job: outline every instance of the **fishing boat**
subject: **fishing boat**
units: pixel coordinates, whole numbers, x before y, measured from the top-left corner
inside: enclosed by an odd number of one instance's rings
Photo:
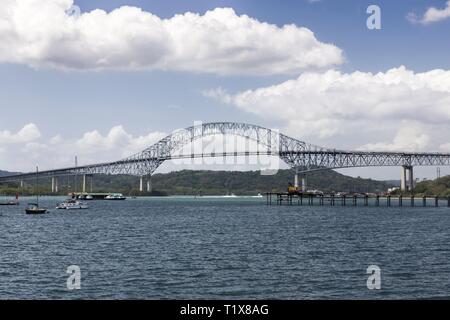
[[[48,209],[47,208],[39,207],[39,201],[38,182],[38,167],[36,167],[36,183],[35,187],[36,191],[36,203],[29,203],[27,208],[25,210],[26,214],[43,214],[47,213]]]
[[[57,205],[56,209],[75,210],[85,209],[89,209],[89,206],[85,203],[84,202],[73,199],[69,199]]]

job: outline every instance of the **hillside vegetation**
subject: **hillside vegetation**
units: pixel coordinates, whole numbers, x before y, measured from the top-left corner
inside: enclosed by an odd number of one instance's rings
[[[450,176],[447,176],[434,180],[425,181],[421,182],[416,185],[415,192],[416,194],[427,195],[450,196]]]
[[[276,175],[262,175],[260,171],[237,172],[223,171],[197,171],[185,170],[163,174],[155,174],[152,178],[153,195],[224,195],[228,194],[245,195],[254,195],[267,192],[285,192],[289,184],[294,182],[294,172],[290,170],[280,170]],[[325,191],[362,192],[383,192],[393,185],[385,182],[367,179],[349,177],[330,170],[309,173],[307,177],[308,189],[317,189]],[[139,181],[137,177],[124,175],[115,176],[109,175],[95,175],[92,185],[92,192],[121,192],[126,195],[139,195]],[[81,190],[81,178],[79,175],[75,184],[75,177],[60,177],[59,182],[59,190],[61,194]],[[24,194],[34,194],[34,181],[25,182],[24,189],[18,188],[17,184],[0,185],[0,194],[13,194],[17,192]],[[40,193],[50,194],[50,179],[40,179]],[[91,185],[88,178],[87,190],[90,191]]]

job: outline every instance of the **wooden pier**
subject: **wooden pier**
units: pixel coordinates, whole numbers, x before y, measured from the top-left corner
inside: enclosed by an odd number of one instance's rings
[[[450,196],[446,198],[435,196],[429,196],[417,197],[413,195],[407,196],[398,195],[400,196],[362,195],[349,195],[321,194],[299,193],[301,194],[285,193],[266,193],[266,201],[267,205],[296,205],[301,206],[305,205],[310,206],[357,206],[394,207],[392,206],[402,207],[406,206],[413,207],[439,207],[441,203],[446,203],[446,206],[450,208]]]

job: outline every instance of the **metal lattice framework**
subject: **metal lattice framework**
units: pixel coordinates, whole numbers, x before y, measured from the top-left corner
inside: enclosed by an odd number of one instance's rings
[[[174,132],[148,148],[141,152],[119,161],[44,171],[39,172],[41,176],[56,176],[82,174],[125,174],[141,176],[152,175],[164,161],[176,159],[215,157],[266,155],[278,156],[289,166],[303,172],[317,170],[356,167],[399,166],[450,166],[450,154],[434,153],[370,152],[356,151],[346,151],[320,147],[281,134],[277,131],[252,124],[228,122],[216,122],[214,123],[204,123]],[[193,151],[187,154],[176,154],[180,149],[200,139],[217,135],[229,135],[242,137],[251,140],[264,147],[264,151],[242,151],[211,153]],[[0,177],[0,182],[10,181],[34,177],[34,173],[23,174]]]

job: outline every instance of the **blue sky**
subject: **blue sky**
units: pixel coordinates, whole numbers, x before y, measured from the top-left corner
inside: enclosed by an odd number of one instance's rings
[[[132,136],[144,136],[153,132],[169,132],[176,128],[189,126],[195,121],[243,121],[278,128],[303,140],[304,131],[297,131],[282,118],[261,116],[258,112],[248,112],[252,105],[233,105],[222,100],[205,96],[204,91],[220,88],[232,96],[250,89],[268,88],[299,77],[303,72],[284,74],[223,74],[193,71],[163,70],[68,70],[40,65],[5,60],[0,65],[0,100],[1,104],[0,131],[17,132],[27,124],[32,123],[38,127],[41,135],[38,142],[42,144],[57,135],[74,142],[88,132],[97,131],[105,137],[111,128],[120,125]],[[102,9],[109,12],[122,6],[136,6],[163,19],[170,19],[176,14],[194,12],[203,15],[206,11],[224,7],[233,8],[237,16],[246,15],[259,21],[277,25],[280,29],[287,24],[308,28],[321,43],[331,44],[342,50],[343,63],[333,64],[316,72],[324,73],[330,70],[337,70],[343,74],[350,74],[356,71],[378,73],[402,66],[416,73],[425,73],[435,69],[450,70],[448,31],[450,26],[450,18],[428,24],[413,23],[405,17],[413,11],[420,17],[430,7],[445,8],[446,1],[416,1],[398,0],[394,1],[326,0],[311,2],[306,0],[278,1],[259,0],[229,1],[194,0],[190,1],[75,0],[75,4],[80,7],[82,13],[88,13],[95,9]],[[393,128],[378,133],[373,130],[356,138],[344,135],[328,135],[312,134],[304,139],[321,145],[345,148],[358,148],[368,144],[389,144],[397,132]],[[382,11],[382,30],[370,30],[366,28],[367,8],[371,4],[379,5]],[[433,137],[428,125],[437,121],[431,120],[425,124],[417,124],[421,128],[417,135],[424,134]],[[420,146],[425,150],[436,149],[450,141],[440,141],[439,145]],[[6,163],[0,163],[0,168],[21,169]],[[381,177],[387,177],[393,171],[387,171]],[[362,175],[376,175],[371,170]],[[8,162],[9,158],[5,155],[1,160]],[[21,166],[29,166],[25,161]]]

